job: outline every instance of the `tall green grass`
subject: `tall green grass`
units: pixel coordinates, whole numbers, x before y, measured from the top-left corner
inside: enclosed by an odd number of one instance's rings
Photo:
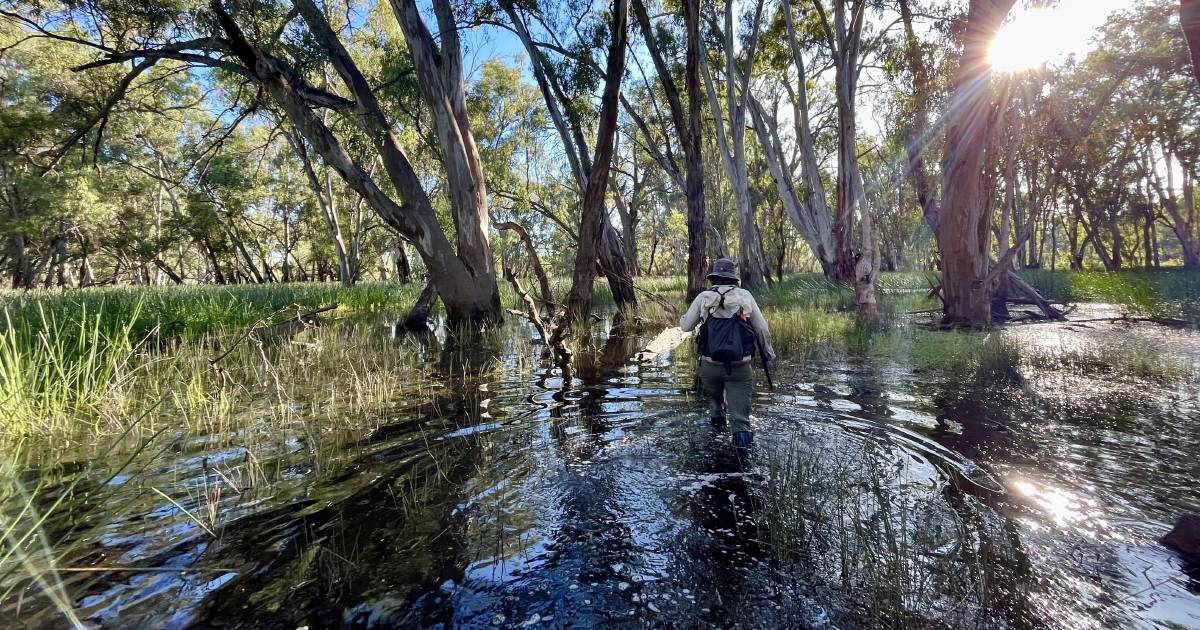
[[[0,332],[0,434],[18,438],[30,435],[69,416],[97,419],[120,411],[111,406],[127,383],[132,371],[132,362],[141,343],[133,331],[141,307],[135,304],[126,319],[105,321],[102,304],[92,307],[84,305],[78,313],[67,314],[38,305],[32,318],[15,320],[9,311],[2,312],[4,325]]]
[[[1148,270],[1143,269],[1112,272],[1072,272],[1041,270],[1026,270],[1020,274],[1049,299],[1061,302],[1104,302],[1120,305],[1142,314],[1185,318],[1200,323],[1200,272],[1182,269]]]
[[[347,288],[333,283],[216,286],[200,285],[149,287],[128,286],[87,288],[65,292],[40,290],[0,292],[0,306],[15,321],[35,321],[43,311],[59,321],[76,320],[84,312],[101,316],[99,326],[109,332],[129,326],[135,338],[153,333],[160,337],[194,339],[212,331],[250,326],[263,316],[290,305],[313,308],[336,302],[346,309],[359,311],[386,308],[406,308],[414,302],[422,287],[415,284],[366,283]]]

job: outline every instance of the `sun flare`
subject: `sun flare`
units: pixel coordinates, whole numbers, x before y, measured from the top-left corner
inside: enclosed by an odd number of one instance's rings
[[[989,47],[988,62],[995,71],[1006,73],[1015,73],[1060,64],[1073,55],[1085,55],[1093,46],[1092,37],[1112,12],[1121,8],[1128,0],[1061,0],[1052,6],[1030,7],[1015,10]]]
[[[1021,12],[1003,26],[989,48],[989,62],[992,68],[998,72],[1013,73],[1034,69],[1056,60],[1061,47],[1061,34],[1057,38],[1054,33],[1057,20],[1052,9],[1034,9]]]

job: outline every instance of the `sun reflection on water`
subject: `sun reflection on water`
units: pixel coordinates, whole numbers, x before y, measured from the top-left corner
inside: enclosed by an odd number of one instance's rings
[[[1106,523],[1098,501],[1060,488],[1021,479],[1013,482],[1012,486],[1028,505],[1035,508],[1061,529],[1070,529],[1092,538],[1096,538],[1103,532],[1107,533]]]

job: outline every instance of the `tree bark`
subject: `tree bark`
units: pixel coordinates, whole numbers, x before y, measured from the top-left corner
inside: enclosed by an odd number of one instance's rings
[[[738,69],[734,49],[734,38],[733,2],[726,2],[724,14],[725,32],[723,42],[726,76],[726,111],[728,115],[728,132],[711,72],[705,59],[701,59],[710,107],[714,113],[717,137],[722,159],[732,185],[739,236],[738,243],[738,258],[742,285],[748,288],[756,288],[765,285],[765,257],[756,234],[755,210],[750,200],[748,171],[745,150],[746,115],[750,99],[749,84],[760,32],[763,1],[757,1],[751,37],[745,49],[747,61],[745,70]]]
[[[987,49],[1016,0],[971,0],[964,39],[964,51],[954,80],[943,162],[943,203],[937,232],[938,247],[942,260],[942,294],[944,301],[944,323],[954,326],[987,327],[991,325],[990,288],[983,282],[987,275],[990,256],[990,218],[985,210],[992,191],[986,188],[984,169],[987,151],[998,110],[990,79],[991,72],[987,62]]]
[[[685,194],[687,205],[688,246],[687,251],[688,289],[687,300],[691,300],[707,287],[706,235],[705,226],[707,222],[704,191],[704,177],[702,156],[703,144],[701,111],[700,58],[702,45],[700,31],[700,10],[701,0],[683,0],[683,9],[686,34],[685,73],[685,88],[689,97],[686,137],[681,134],[685,156]]]
[[[626,28],[629,0],[613,0],[612,40],[608,56],[604,91],[602,95],[595,155],[593,159],[582,201],[579,241],[574,265],[573,282],[567,304],[569,317],[580,321],[590,314],[594,280],[596,275],[598,250],[603,247],[604,203],[615,142],[620,89],[625,65],[627,34]]]
[[[820,0],[814,0],[814,5],[820,14],[834,60],[835,76],[836,109],[838,114],[838,171],[835,190],[834,251],[831,278],[842,280],[849,280],[857,277],[854,246],[854,222],[856,215],[861,215],[861,220],[869,220],[859,184],[856,107],[857,88],[860,71],[859,58],[862,31],[866,6],[865,0],[834,0],[834,22],[831,30]],[[864,243],[860,256],[874,246]],[[847,18],[847,4],[851,4],[849,20]]]
[[[465,98],[466,90],[458,29],[449,0],[432,0],[440,37],[440,47],[434,40],[418,10],[416,0],[390,0],[393,12],[406,36],[419,87],[435,124],[445,165],[450,203],[457,230],[458,255],[473,273],[494,276],[487,232],[488,212],[485,180],[482,162],[469,122]]]
[[[1193,72],[1197,82],[1200,86],[1200,0],[1180,0],[1180,12],[1182,29],[1189,48],[1192,62]]]
[[[435,286],[432,282],[428,282],[422,291],[414,305],[406,317],[403,325],[404,329],[410,332],[429,332],[429,327],[428,323],[430,314],[438,298],[438,294]]]
[[[21,232],[15,232],[9,235],[9,256],[12,261],[11,289],[31,288],[32,262],[28,254],[26,235]]]

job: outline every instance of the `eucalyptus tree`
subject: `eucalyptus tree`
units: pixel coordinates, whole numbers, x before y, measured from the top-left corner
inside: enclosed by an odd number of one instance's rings
[[[108,108],[124,96],[124,87],[149,67],[163,61],[183,64],[185,68],[213,68],[221,77],[238,80],[269,99],[316,152],[383,219],[407,237],[421,255],[453,323],[482,323],[497,320],[501,313],[488,236],[487,197],[481,161],[467,117],[461,48],[454,13],[448,0],[433,2],[441,40],[435,40],[414,0],[395,0],[391,9],[404,34],[418,87],[436,132],[456,239],[453,246],[442,228],[426,188],[402,146],[374,88],[354,60],[345,43],[313,0],[299,0],[291,7],[268,1],[228,8],[217,0],[207,5],[190,3],[151,10],[141,3],[77,3],[36,7],[9,13],[38,36],[69,40],[89,50],[95,59],[78,67],[81,72],[133,62],[133,67],[110,94]],[[383,190],[369,170],[346,150],[346,134],[336,132],[322,119],[325,111],[346,115],[371,142],[396,197]],[[342,85],[321,90],[306,73],[302,52],[313,52],[334,69]],[[86,134],[94,124],[81,126],[78,133]]]
[[[830,278],[854,282],[857,300],[863,312],[873,313],[875,308],[874,284],[882,262],[859,162],[860,142],[858,131],[859,80],[873,47],[864,45],[868,11],[874,3],[863,0],[813,0],[804,21],[815,42],[823,48],[833,70],[835,140],[837,156],[832,210],[829,204],[815,143],[809,100],[810,75],[800,32],[788,2],[780,2],[780,12],[796,75],[795,88],[786,85],[793,107],[794,143],[799,154],[800,178],[792,177],[792,160],[785,156],[778,118],[759,102],[752,101],[752,120],[785,209]],[[874,35],[877,40],[887,36],[887,27]],[[794,184],[799,178],[800,190]]]
[[[733,193],[738,230],[738,258],[742,285],[752,288],[763,286],[766,281],[765,257],[751,200],[745,141],[746,117],[750,102],[751,81],[761,33],[764,0],[756,0],[750,24],[750,35],[742,47],[745,67],[740,67],[735,45],[737,37],[734,27],[734,2],[726,2],[724,6],[724,27],[720,33],[725,75],[725,106],[723,110],[706,54],[702,55],[700,64],[704,76],[709,105],[715,119],[716,136],[722,162],[730,179]]]
[[[594,172],[601,171],[607,187],[609,164],[613,151],[602,152],[604,144],[614,139],[605,137],[605,133],[615,133],[615,127],[608,129],[598,124],[594,153],[585,131],[585,113],[591,108],[590,95],[592,88],[604,77],[606,90],[611,83],[610,67],[604,67],[592,58],[593,50],[602,48],[604,36],[609,33],[614,40],[619,36],[626,42],[627,33],[618,33],[615,18],[610,27],[595,20],[580,30],[584,17],[575,23],[574,30],[581,35],[571,44],[565,44],[556,31],[553,21],[535,4],[520,10],[511,0],[501,0],[501,9],[509,20],[502,25],[515,32],[525,48],[548,114],[558,135],[574,181],[581,198],[580,224],[577,251],[594,252],[599,262],[599,269],[607,279],[614,299],[619,307],[634,308],[637,303],[628,251],[636,249],[634,244],[622,245],[622,239],[613,227],[602,195],[596,244],[582,241],[589,232],[584,226],[589,220],[586,204]],[[530,26],[531,21],[542,23],[548,42],[535,42]],[[613,17],[629,8],[613,6]],[[551,59],[548,48],[558,54],[558,64]],[[597,114],[603,123],[603,99]],[[606,64],[615,60],[610,48]],[[583,269],[578,261],[574,265],[577,274]],[[621,71],[624,72],[624,50],[621,54]]]
[[[585,318],[590,311],[598,255],[597,248],[602,247],[604,199],[609,187],[609,178],[617,128],[620,89],[625,69],[629,0],[614,0],[610,27],[611,39],[604,78],[605,84],[600,106],[596,148],[583,194],[580,223],[579,244],[576,254],[572,285],[567,301],[567,312],[575,319]],[[629,306],[637,303],[635,298],[632,303],[627,299],[623,302],[618,299],[618,304]],[[627,289],[631,296],[633,287],[631,280]]]
[[[643,0],[633,0],[632,9],[670,110],[670,120],[683,151],[684,167],[680,169],[671,152],[669,138],[664,138],[667,151],[657,151],[653,154],[662,167],[670,174],[684,194],[687,206],[687,252],[688,300],[692,299],[707,286],[707,235],[708,225],[705,207],[705,181],[702,156],[703,138],[701,82],[702,43],[701,38],[701,0],[683,0],[681,7],[685,43],[684,88],[688,97],[686,110],[676,79],[677,72],[667,60],[677,52],[669,30],[663,27],[654,28]],[[656,143],[645,122],[641,121],[638,126],[646,137],[648,149],[652,150]],[[640,121],[637,111],[626,103],[630,116]]]
[[[786,214],[803,237],[825,275],[830,276],[834,272],[835,252],[833,234],[833,213],[830,208],[810,113],[810,77],[805,57],[806,44],[801,40],[789,2],[781,2],[777,14],[782,16],[786,35],[786,48],[796,77],[793,81],[785,60],[778,82],[784,89],[792,110],[793,134],[792,143],[798,155],[794,158],[785,152],[785,138],[777,107],[768,110],[760,98],[751,96],[751,121]],[[794,172],[798,162],[799,174]]]
[[[944,304],[943,318],[945,323],[957,326],[987,327],[991,325],[991,290],[994,279],[991,264],[991,217],[989,201],[994,191],[986,187],[984,175],[986,156],[996,123],[996,95],[993,89],[987,57],[988,47],[1016,0],[971,0],[963,40],[963,51],[954,80],[950,110],[946,113],[947,129],[942,163],[943,195],[938,221],[937,238],[942,264],[941,294]]]

